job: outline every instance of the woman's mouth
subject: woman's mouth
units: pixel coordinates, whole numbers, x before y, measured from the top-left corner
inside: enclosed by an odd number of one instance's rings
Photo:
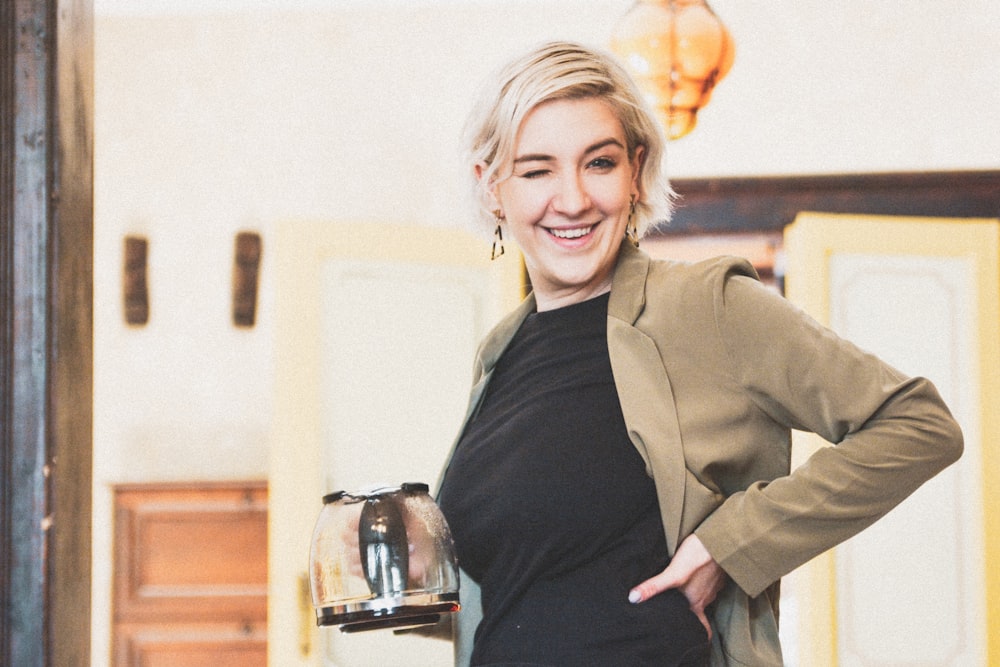
[[[567,229],[560,229],[552,228],[546,229],[550,234],[561,239],[577,239],[587,235],[592,231],[594,226],[592,226]]]

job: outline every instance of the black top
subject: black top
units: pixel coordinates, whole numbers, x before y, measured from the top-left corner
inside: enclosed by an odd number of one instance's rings
[[[480,410],[464,432],[443,482],[439,502],[454,535],[460,565],[482,587],[483,619],[475,635],[473,665],[658,665],[705,664],[708,651],[707,635],[680,592],[671,590],[635,606],[626,600],[632,586],[661,571],[669,561],[654,485],[627,434],[612,374],[606,339],[608,294],[564,308],[532,314],[526,319],[495,368]]]

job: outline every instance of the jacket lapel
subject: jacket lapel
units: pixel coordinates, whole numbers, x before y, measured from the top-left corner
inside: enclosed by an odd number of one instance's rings
[[[680,431],[671,384],[655,341],[635,326],[645,307],[645,286],[651,258],[624,242],[614,276],[608,314],[608,344],[614,378],[630,439],[642,456],[655,483],[669,551],[672,556],[680,541],[686,475]]]
[[[490,332],[481,344],[477,354],[474,383],[480,383],[484,375],[490,373],[520,327],[525,318],[535,310],[536,306],[534,295],[530,293],[516,308],[505,316]]]

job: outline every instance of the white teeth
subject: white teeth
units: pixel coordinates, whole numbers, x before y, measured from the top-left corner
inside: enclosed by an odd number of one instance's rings
[[[568,239],[572,239],[579,238],[586,235],[591,231],[593,227],[570,229],[549,229],[548,231],[553,235],[559,238]]]

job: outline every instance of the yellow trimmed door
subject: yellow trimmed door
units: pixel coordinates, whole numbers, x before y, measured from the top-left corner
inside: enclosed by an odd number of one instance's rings
[[[457,230],[419,227],[299,222],[279,226],[270,256],[274,258],[275,366],[275,411],[270,448],[269,578],[268,633],[269,664],[281,667],[314,666],[347,667],[451,664],[451,643],[424,638],[397,636],[387,630],[343,635],[335,628],[316,628],[306,578],[311,533],[325,493],[337,490],[355,490],[378,483],[425,482],[433,486],[465,412],[476,346],[489,327],[520,300],[522,292],[521,262],[516,251],[490,263],[490,244]]]
[[[934,665],[976,666],[1000,663],[1000,540],[1000,505],[986,494],[1000,486],[1000,300],[997,220],[907,218],[803,213],[785,231],[786,295],[816,318],[908,374],[928,376],[937,386],[963,428],[967,446],[962,460],[926,484],[878,524],[788,576],[783,596],[782,630],[789,666]],[[796,434],[796,463],[825,443],[810,435]]]

